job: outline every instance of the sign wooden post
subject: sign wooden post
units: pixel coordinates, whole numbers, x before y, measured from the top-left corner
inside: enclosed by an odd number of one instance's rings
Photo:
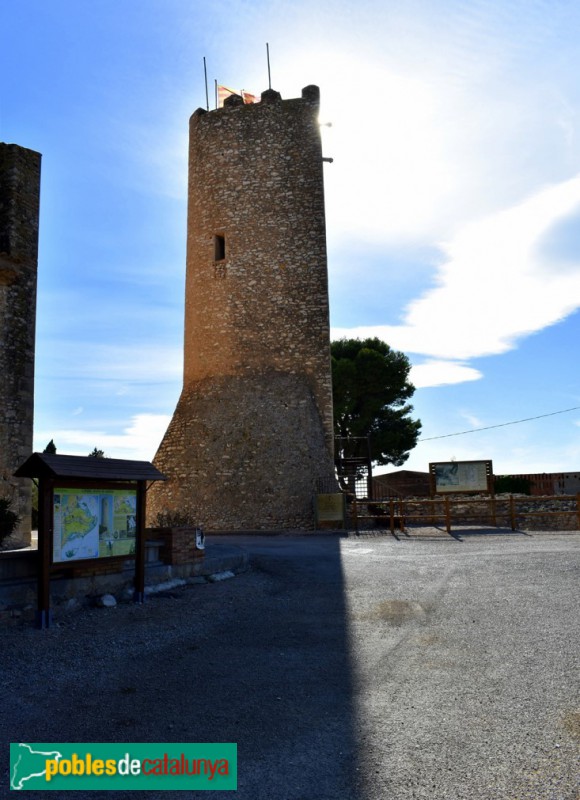
[[[142,535],[137,536],[136,549],[134,595],[134,602],[143,603],[145,599],[145,583],[144,579],[145,569],[145,539],[144,535],[146,512],[146,501],[145,484],[142,482],[138,484],[137,503],[137,517]]]
[[[38,547],[38,561],[37,574],[38,578],[37,599],[36,626],[42,629],[50,627],[51,620],[50,603],[50,537],[40,533],[48,530],[51,518],[50,495],[46,478],[40,478],[38,496],[38,526],[39,530]]]

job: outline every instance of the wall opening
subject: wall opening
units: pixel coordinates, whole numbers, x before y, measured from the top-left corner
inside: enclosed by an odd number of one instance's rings
[[[214,237],[214,259],[216,262],[225,260],[226,255],[225,242],[225,235],[221,234],[215,234]]]

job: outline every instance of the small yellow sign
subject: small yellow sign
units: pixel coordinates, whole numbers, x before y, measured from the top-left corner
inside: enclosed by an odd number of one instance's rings
[[[318,523],[329,522],[339,522],[344,526],[345,506],[345,499],[343,493],[334,493],[330,494],[317,494],[317,519]]]

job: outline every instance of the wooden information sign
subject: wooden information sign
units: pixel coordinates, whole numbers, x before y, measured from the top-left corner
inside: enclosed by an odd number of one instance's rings
[[[15,473],[16,477],[37,478],[39,487],[38,574],[38,604],[36,622],[38,628],[48,628],[51,622],[50,601],[50,578],[53,573],[92,566],[107,561],[120,563],[133,558],[135,563],[134,602],[144,602],[144,590],[146,491],[149,482],[166,479],[151,463],[114,459],[34,453]]]

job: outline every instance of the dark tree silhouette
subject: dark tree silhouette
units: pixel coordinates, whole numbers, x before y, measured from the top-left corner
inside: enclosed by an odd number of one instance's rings
[[[369,437],[372,462],[380,465],[391,464],[399,467],[407,460],[410,451],[416,444],[421,428],[421,421],[410,418],[413,406],[407,403],[416,389],[408,380],[411,364],[403,353],[393,350],[385,343],[377,338],[363,339],[342,339],[331,343],[334,416],[335,436],[340,437],[339,446],[344,452],[336,454],[342,457],[364,456],[368,443],[356,437]]]

